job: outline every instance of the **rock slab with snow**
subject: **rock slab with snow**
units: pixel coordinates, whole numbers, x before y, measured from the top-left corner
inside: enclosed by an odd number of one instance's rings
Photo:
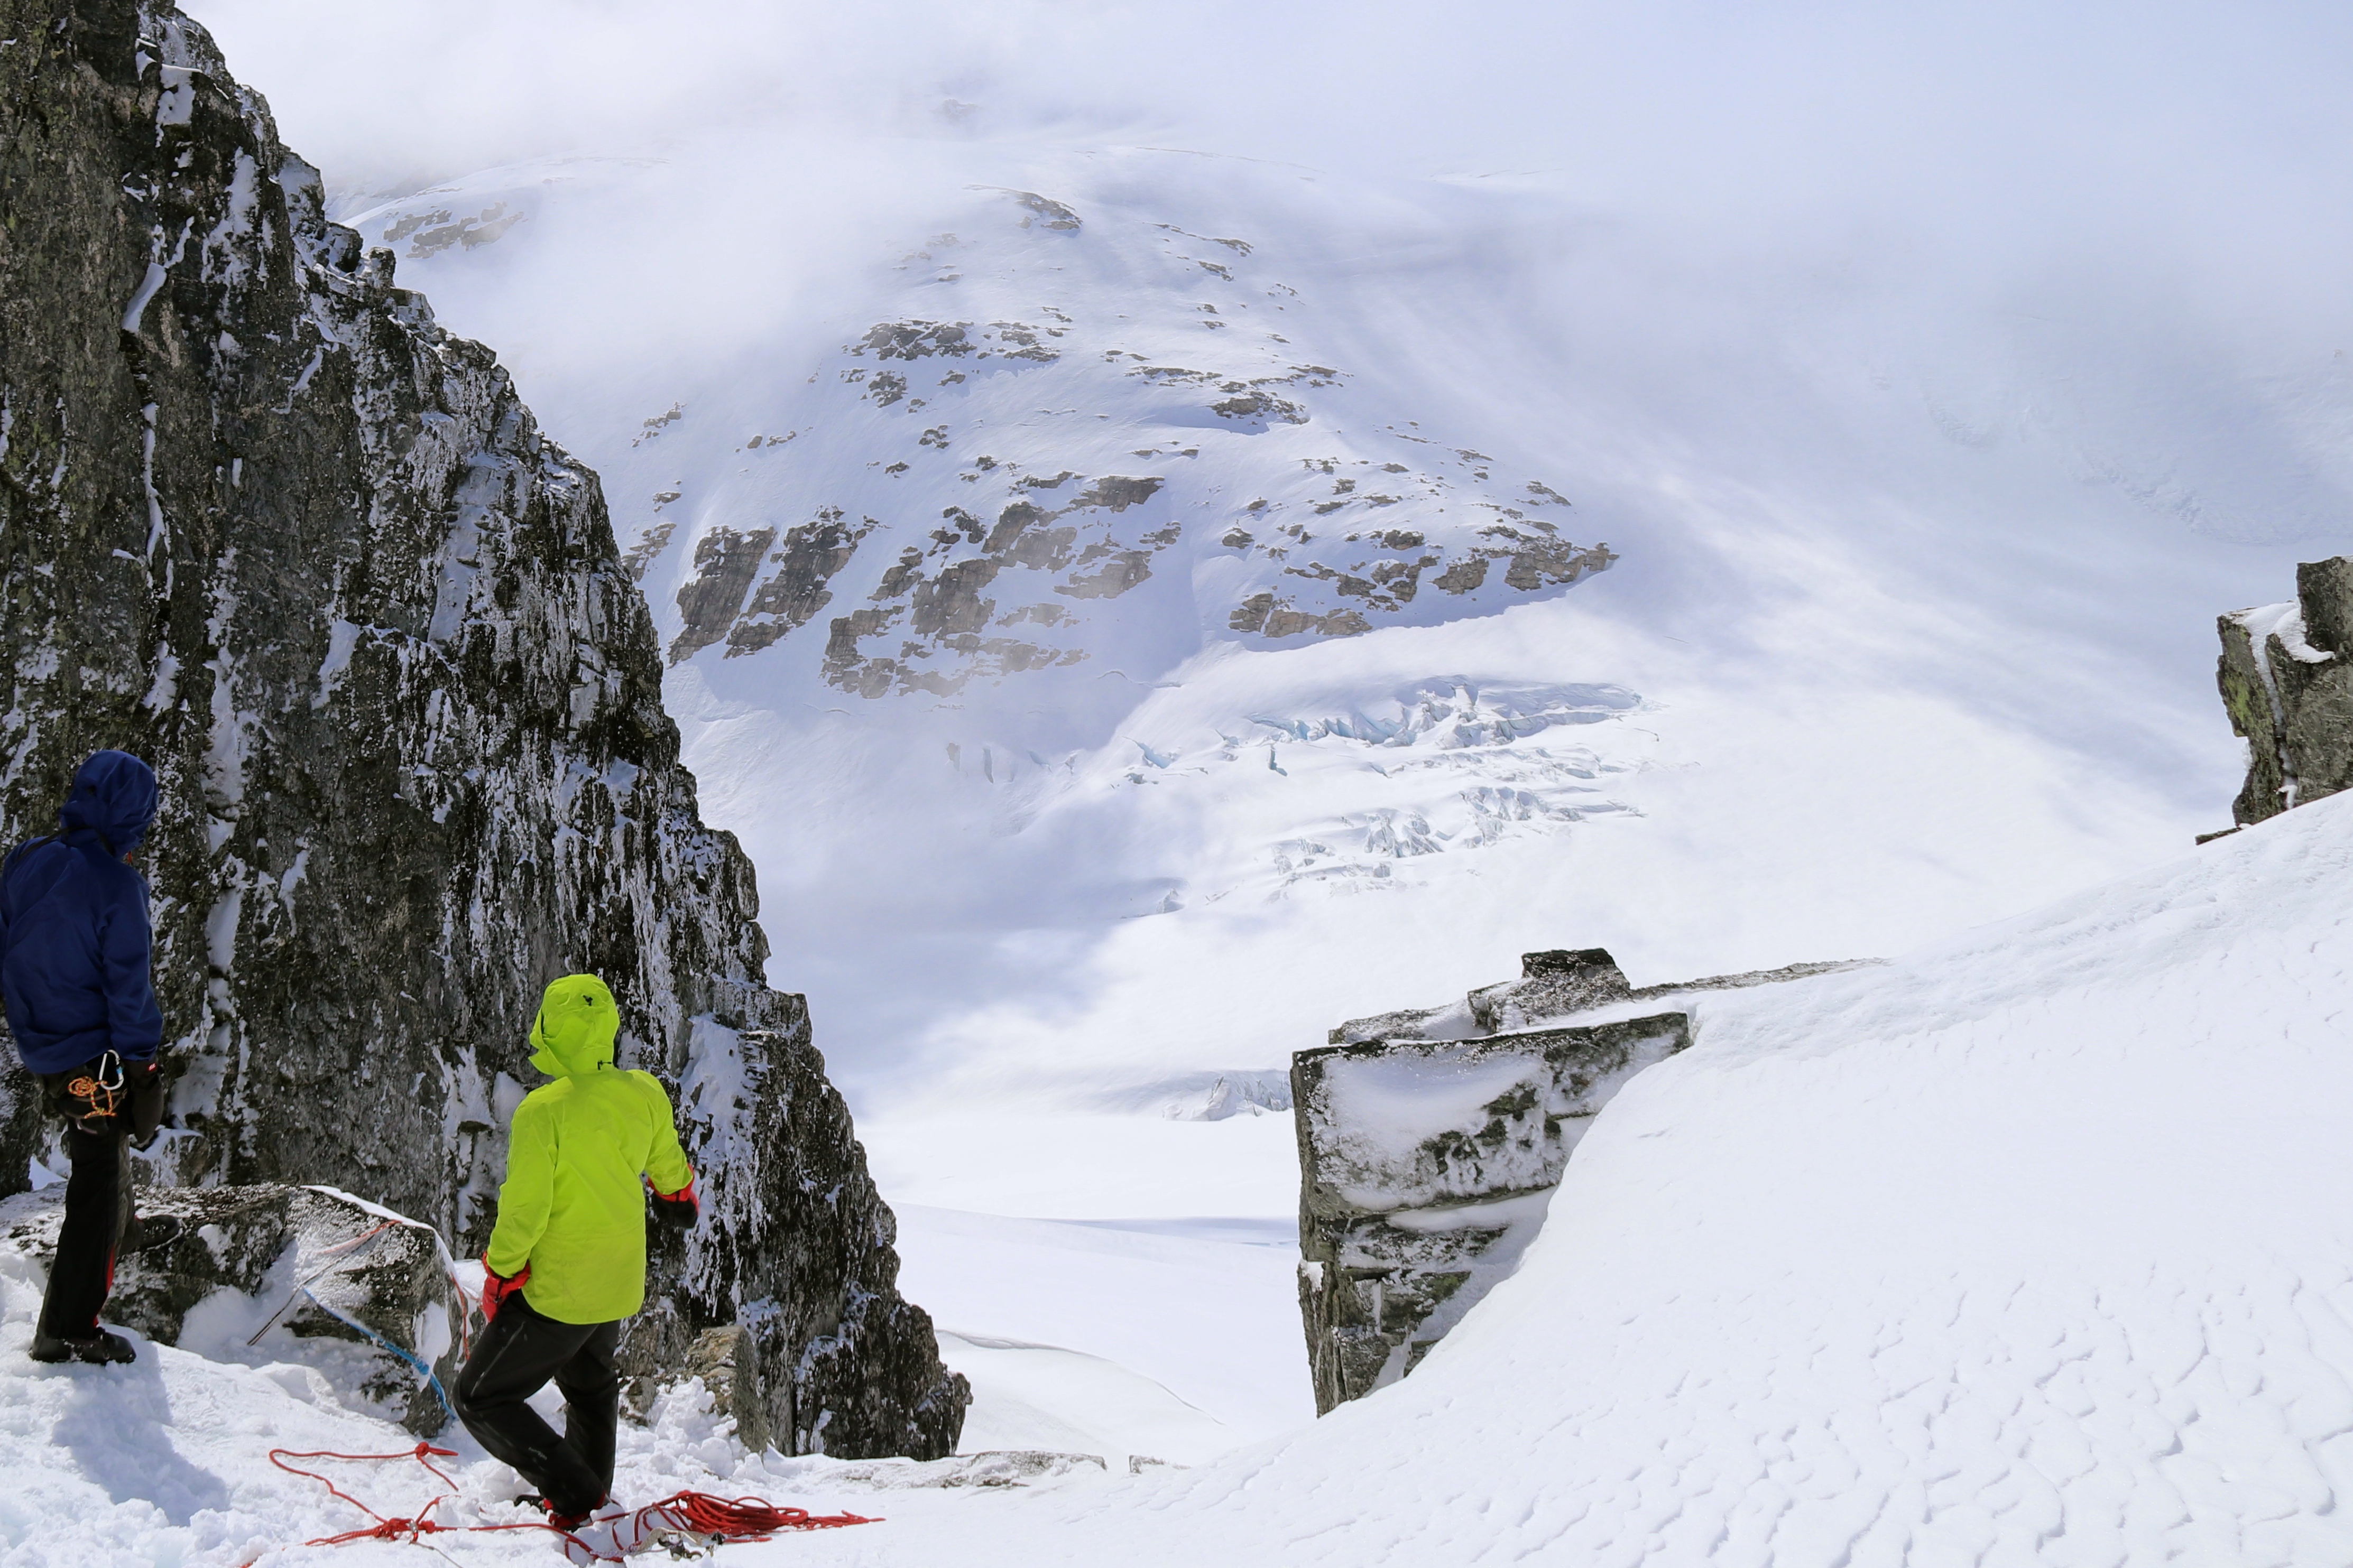
[[[696,1332],[736,1321],[766,1325],[791,1431],[839,1454],[952,1451],[964,1390],[939,1363],[928,1320],[896,1296],[892,1227],[813,1046],[801,1000],[768,989],[752,868],[731,837],[706,827],[662,698],[655,627],[616,548],[597,479],[545,438],[491,352],[442,331],[423,298],[395,286],[392,258],[324,217],[320,175],[280,144],[265,103],[232,79],[205,30],[169,5],[113,0],[0,4],[0,647],[9,664],[0,837],[47,830],[75,764],[101,744],[134,750],[157,766],[164,807],[141,861],[154,888],[155,963],[172,1082],[170,1129],[153,1163],[164,1183],[332,1182],[436,1225],[469,1251],[486,1238],[540,987],[568,970],[602,973],[621,1005],[623,1062],[660,1075],[679,1101],[705,1194],[705,1223],[666,1260],[654,1310],[631,1334],[635,1361],[673,1366]],[[8,1078],[0,1192],[21,1189],[44,1135],[26,1079]]]
[[[1632,1075],[1688,1046],[1690,1031],[1683,1014],[1660,1016],[1454,1041],[1399,1039],[1330,1047],[1296,1054],[1292,1073],[1302,1169],[1300,1299],[1319,1415],[1399,1379],[1511,1269],[1538,1229],[1570,1153],[1595,1115]]]
[[[1478,988],[1449,1006],[1400,1010],[1351,1020],[1330,1030],[1329,1047],[1295,1054],[1292,1070],[1302,1173],[1300,1300],[1319,1414],[1401,1378],[1516,1262],[1538,1226],[1577,1137],[1632,1074],[1689,1044],[1684,1014],[1662,1011],[1638,1017],[1645,1005],[1838,972],[1877,961],[1816,963],[1635,988],[1606,948],[1524,952],[1520,979]]]

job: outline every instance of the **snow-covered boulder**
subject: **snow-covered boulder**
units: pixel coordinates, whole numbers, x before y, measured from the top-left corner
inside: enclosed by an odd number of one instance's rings
[[[357,1407],[375,1408],[423,1436],[440,1433],[451,1418],[446,1397],[480,1315],[456,1280],[454,1264],[438,1235],[419,1223],[332,1189],[265,1184],[209,1188],[140,1187],[135,1194],[142,1217],[176,1216],[185,1227],[175,1241],[119,1259],[106,1318],[153,1340],[227,1360],[309,1366]],[[64,1186],[57,1184],[0,1204],[0,1246],[26,1257],[45,1271],[52,1259],[62,1215]]]
[[[1330,1029],[1327,1039],[1332,1046],[1387,1040],[1451,1040],[1523,1030],[1625,1003],[1653,1004],[1696,993],[1782,983],[1877,962],[1867,960],[1802,963],[1774,968],[1634,988],[1607,948],[1544,951],[1523,953],[1521,978],[1473,989],[1461,1001],[1431,1008],[1404,1009],[1353,1019]]]
[[[1594,1117],[1634,1074],[1683,1048],[1691,1038],[1685,1014],[1665,1008],[1706,993],[1794,981],[1875,962],[1816,963],[1635,988],[1606,948],[1525,952],[1520,979],[1479,988],[1451,1005],[1374,1015],[1333,1027],[1327,1047],[1295,1054],[1291,1076],[1302,1172],[1300,1299],[1319,1414],[1401,1378],[1501,1279],[1510,1274],[1543,1221],[1571,1152]]]

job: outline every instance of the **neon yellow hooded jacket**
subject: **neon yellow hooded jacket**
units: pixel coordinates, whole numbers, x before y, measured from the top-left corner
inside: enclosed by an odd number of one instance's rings
[[[664,1194],[681,1191],[694,1179],[679,1142],[670,1104],[659,1082],[647,1072],[620,1070],[613,1063],[619,1015],[607,986],[593,974],[564,976],[548,986],[531,1035],[533,1065],[558,1080],[529,1092],[514,1112],[496,1223],[484,1258],[490,1269],[505,1277],[531,1268],[522,1294],[532,1309],[560,1322],[597,1323],[630,1317],[644,1305],[647,1210],[640,1175]]]

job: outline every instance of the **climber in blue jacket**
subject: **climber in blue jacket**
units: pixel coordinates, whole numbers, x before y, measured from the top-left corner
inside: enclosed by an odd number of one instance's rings
[[[46,1106],[67,1121],[63,1142],[72,1166],[57,1252],[30,1353],[37,1361],[130,1362],[136,1356],[129,1342],[99,1327],[118,1250],[140,1250],[169,1241],[181,1228],[174,1219],[135,1221],[127,1198],[126,1144],[151,1142],[162,1118],[161,1018],[151,977],[151,932],[146,880],[129,863],[153,822],[160,796],[154,773],[144,762],[123,752],[99,751],[80,765],[60,815],[60,831],[20,845],[0,862],[0,998],[21,1059],[42,1082]]]

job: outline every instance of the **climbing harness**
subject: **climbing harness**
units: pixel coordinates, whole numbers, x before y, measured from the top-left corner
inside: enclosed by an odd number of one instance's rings
[[[67,1116],[85,1131],[104,1131],[114,1118],[124,1098],[125,1077],[121,1060],[117,1052],[110,1048],[97,1060],[95,1072],[78,1073],[66,1084]]]
[[[457,1457],[454,1451],[420,1441],[411,1449],[387,1454],[348,1454],[331,1451],[269,1450],[269,1462],[285,1472],[319,1481],[331,1494],[375,1521],[372,1525],[302,1542],[307,1546],[337,1545],[373,1540],[420,1545],[427,1535],[544,1531],[561,1537],[567,1556],[578,1563],[620,1561],[572,1531],[543,1521],[477,1525],[441,1524],[432,1517],[441,1503],[459,1494],[458,1483],[432,1460]],[[756,1498],[727,1500],[695,1491],[681,1491],[625,1517],[638,1524],[636,1551],[666,1535],[688,1534],[717,1541],[752,1542],[767,1540],[783,1531],[840,1528],[881,1521],[849,1513],[817,1517],[799,1508],[780,1508]],[[292,1459],[355,1462],[390,1461],[414,1458],[443,1488],[411,1517],[383,1516],[334,1484],[327,1476],[286,1462]]]

